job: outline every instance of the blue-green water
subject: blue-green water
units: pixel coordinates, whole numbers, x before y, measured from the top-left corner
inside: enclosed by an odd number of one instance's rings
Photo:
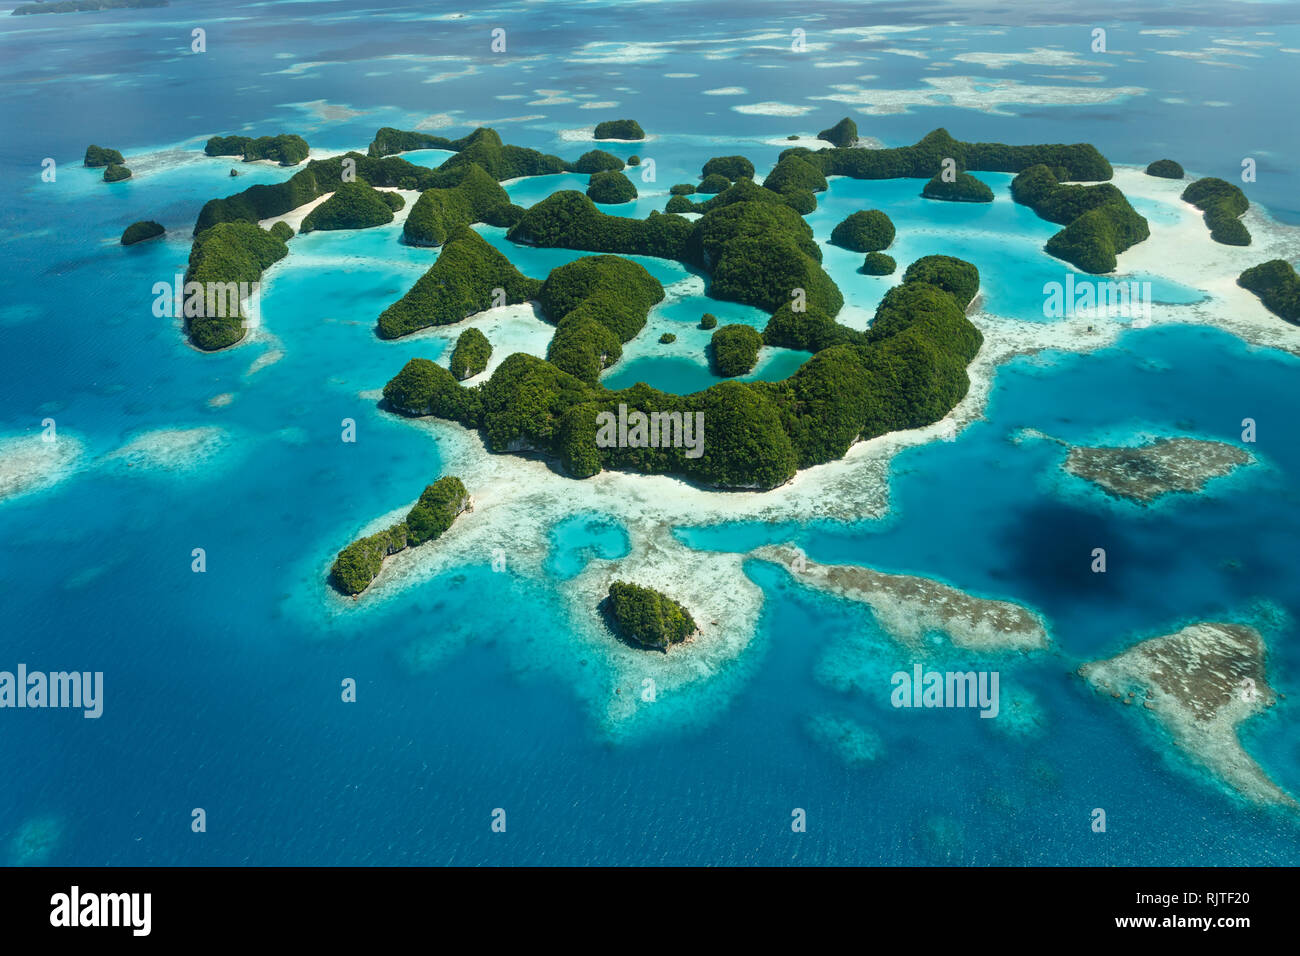
[[[453,464],[426,434],[364,400],[412,356],[440,357],[440,341],[378,341],[373,320],[435,260],[438,250],[404,247],[398,226],[295,238],[263,290],[266,343],[203,356],[151,310],[153,283],[184,271],[192,222],[204,201],[289,172],[197,157],[204,137],[218,132],[300,130],[318,149],[364,148],[378,125],[412,128],[431,114],[449,113],[448,136],[491,121],[508,141],[573,157],[593,146],[560,133],[614,115],[633,115],[659,139],[614,153],[658,154],[657,189],[694,178],[708,156],[742,152],[766,169],[788,131],[816,132],[851,108],[812,98],[869,70],[890,90],[922,84],[926,62],[882,51],[901,44],[1004,52],[1073,42],[1075,24],[983,35],[968,28],[927,27],[912,41],[829,34],[826,62],[863,56],[857,67],[796,71],[704,57],[670,46],[601,63],[589,43],[718,36],[717,11],[685,6],[672,18],[589,4],[507,9],[515,65],[469,49],[488,20],[437,21],[427,4],[366,12],[311,2],[287,11],[227,2],[204,5],[209,53],[186,53],[197,5],[3,26],[2,163],[16,189],[0,223],[6,296],[0,307],[0,437],[38,434],[45,417],[86,447],[78,469],[50,488],[0,503],[0,666],[104,671],[107,701],[98,721],[67,711],[0,710],[0,861],[20,862],[10,840],[31,820],[55,821],[43,861],[72,864],[335,863],[1300,863],[1292,819],[1246,805],[1178,757],[1141,715],[1091,694],[1072,673],[1077,665],[1198,618],[1250,620],[1267,636],[1270,680],[1289,700],[1244,728],[1245,746],[1280,786],[1300,793],[1296,734],[1300,441],[1289,409],[1300,362],[1216,331],[1184,326],[1127,331],[1111,349],[1016,360],[999,370],[986,416],[956,438],[902,452],[892,464],[890,516],[854,524],[684,526],[677,535],[694,548],[743,551],[765,541],[797,541],[812,558],[933,576],[978,594],[1024,602],[1046,616],[1057,650],[1029,659],[949,659],[1001,669],[1013,719],[983,721],[967,710],[894,711],[879,690],[881,677],[909,662],[862,608],[803,589],[780,567],[752,561],[745,570],[766,596],[757,637],[716,694],[696,693],[690,731],[610,744],[589,717],[605,663],[575,650],[561,591],[586,563],[624,555],[628,532],[606,515],[579,513],[549,529],[543,578],[470,566],[423,583],[363,615],[331,614],[319,570],[342,543]],[[993,115],[948,105],[857,118],[864,133],[902,144],[941,124],[972,140],[1095,142],[1116,163],[1174,155],[1197,172],[1232,175],[1242,147],[1290,154],[1292,133],[1256,111],[1258,70],[1220,70],[1152,54],[1147,62],[1061,67],[1152,91],[1095,107],[1037,105]],[[881,207],[897,222],[899,267],[931,251],[963,256],[979,265],[990,310],[1043,322],[1041,286],[1065,273],[1040,247],[1056,228],[1010,202],[1004,175],[981,174],[998,198],[984,208],[920,200],[918,182],[835,182],[809,219],[848,305],[868,313],[896,280],[858,275],[861,258],[826,243],[832,225],[856,208]],[[1059,476],[1059,445],[1009,440],[1027,426],[1071,442],[1098,443],[1150,432],[1238,441],[1243,417],[1258,421],[1260,466],[1145,511],[1119,504]],[[686,293],[664,301],[604,381],[690,391],[710,385],[700,313],[762,327],[760,311]],[[179,470],[127,467],[104,456],[153,429],[217,427],[225,443]],[[815,732],[826,715],[853,720],[878,738],[879,755],[860,765]],[[121,148],[140,178],[110,187],[78,163],[87,140]],[[478,227],[526,273],[539,278],[582,253],[514,247],[499,228]],[[743,102],[796,101],[815,110],[794,119],[729,110],[737,99],[700,92],[743,84]],[[1261,179],[1251,198],[1293,217],[1290,171]],[[1241,143],[1225,158],[1190,116],[1230,117]],[[116,237],[140,217],[164,222],[166,239],[124,250]],[[586,181],[560,175],[510,185],[517,203]],[[782,378],[807,355],[767,348],[755,377]],[[1197,28],[1177,41],[1188,50],[1253,31]],[[666,286],[690,277],[679,264],[639,259]],[[557,107],[528,105],[546,88],[585,94]],[[1044,67],[1019,65],[991,77],[1039,83]],[[330,120],[303,106],[321,100],[359,113]],[[1138,25],[1113,31],[1112,45],[1175,42],[1138,39]],[[1192,290],[1157,285],[1157,299],[1190,302]],[[1089,573],[1092,548],[1108,549],[1108,574]],[[642,216],[662,195],[605,211]],[[825,30],[856,24],[853,11],[830,11]],[[1300,47],[1294,27],[1271,25],[1277,43]],[[808,810],[808,833],[790,832],[791,808]],[[508,834],[490,831],[494,807],[509,809]],[[1107,809],[1109,833],[1090,832],[1092,808]],[[58,159],[57,182],[39,181],[42,157]],[[340,681],[357,680],[357,704],[340,703]],[[190,832],[192,808],[208,811],[207,833]],[[358,442],[339,442],[342,419],[357,421]],[[193,548],[206,549],[207,573],[191,573]],[[446,154],[427,150],[409,158],[435,166]],[[455,63],[383,56],[466,56]],[[425,83],[469,63],[476,73]],[[1271,46],[1263,70],[1289,63]],[[594,96],[619,106],[580,110]]]

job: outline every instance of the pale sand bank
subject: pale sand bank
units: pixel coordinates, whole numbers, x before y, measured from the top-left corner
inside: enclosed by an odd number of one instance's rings
[[[923,650],[926,634],[937,631],[947,635],[955,647],[978,651],[1030,651],[1046,649],[1050,643],[1042,616],[1014,602],[980,598],[932,579],[904,574],[887,574],[859,565],[822,565],[808,559],[799,549],[787,546],[765,546],[752,552],[753,557],[783,565],[801,584],[869,605],[882,628],[894,639],[916,650]]]
[[[1172,738],[1174,745],[1238,793],[1253,802],[1298,807],[1296,800],[1279,787],[1243,748],[1238,735],[1239,724],[1275,705],[1277,695],[1267,682],[1265,664],[1266,648],[1259,632],[1241,624],[1206,622],[1193,624],[1173,634],[1144,641],[1113,658],[1081,665],[1078,673],[1098,691],[1122,700],[1125,695],[1140,701]]]

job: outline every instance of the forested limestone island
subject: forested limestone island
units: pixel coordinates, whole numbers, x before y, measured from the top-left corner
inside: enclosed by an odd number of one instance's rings
[[[856,252],[877,252],[888,248],[893,242],[896,232],[893,223],[884,211],[872,209],[853,213],[834,227],[830,239],[831,243]]]
[[[443,476],[425,489],[404,520],[383,531],[354,541],[339,553],[329,573],[330,583],[344,595],[356,596],[364,591],[378,575],[386,558],[391,555],[440,537],[462,513],[472,509],[472,501],[461,480],[453,476]]]
[[[689,612],[679,603],[654,589],[620,581],[611,582],[607,596],[601,603],[601,608],[610,627],[619,638],[635,646],[667,652],[670,646],[684,641],[696,634],[698,630]]]
[[[50,2],[23,3],[11,11],[11,15],[27,15],[47,13],[63,13],[136,8],[151,8],[167,6],[170,0],[52,0]]]
[[[108,166],[112,164],[124,164],[124,159],[121,153],[114,149],[101,147],[93,144],[87,147],[84,158],[84,166],[92,168]]]
[[[1109,182],[1090,185],[1062,184],[1062,178],[1075,178],[1067,169],[1038,164],[1021,171],[1010,184],[1014,202],[1029,206],[1040,218],[1066,226],[1047,241],[1045,251],[1092,274],[1113,272],[1117,265],[1117,254],[1150,236],[1147,220],[1135,211],[1119,189]]]
[[[646,135],[637,121],[629,119],[602,121],[596,125],[594,132],[594,139],[609,139],[635,141],[643,140]]]
[[[437,260],[404,296],[385,310],[378,318],[377,333],[383,339],[394,339],[428,327],[452,324],[497,305],[516,305],[537,297],[543,283],[521,274],[506,256],[466,225],[458,225],[449,236]],[[504,301],[494,301],[495,289],[504,290]]]
[[[706,180],[711,176],[720,176],[726,179],[728,185],[742,178],[753,180],[755,169],[752,162],[742,155],[713,157],[705,163],[702,169],[701,177]],[[711,192],[717,192],[721,190],[707,190]]]
[[[221,222],[200,233],[192,245],[185,281],[202,283],[209,288],[234,283],[251,283],[259,281],[264,270],[289,253],[282,230],[278,233],[261,229],[256,222]],[[191,341],[197,348],[207,351],[222,349],[239,342],[247,332],[242,322],[246,317],[242,305],[232,314],[213,314],[205,302],[200,315],[190,312],[187,299],[185,327]]]
[[[855,123],[851,118],[845,117],[833,126],[818,133],[817,138],[824,141],[831,142],[834,146],[842,148],[850,148],[856,144],[858,137],[858,130]]]
[[[132,224],[125,229],[120,240],[122,245],[127,246],[155,238],[165,233],[165,228],[160,224],[154,221],[139,221]]]
[[[309,147],[305,139],[295,134],[281,134],[254,138],[236,135],[211,137],[206,143],[204,151],[207,156],[240,156],[245,163],[260,160],[272,160],[283,166],[296,166],[309,156]]]
[[[586,195],[595,202],[603,204],[619,204],[636,200],[638,194],[634,184],[621,172],[611,170],[593,174],[590,179]]]
[[[758,331],[747,325],[741,324],[729,324],[717,329],[711,339],[710,347],[713,364],[719,374],[725,377],[734,377],[749,373],[756,366],[759,351],[764,343],[763,337]]]
[[[866,254],[861,271],[867,275],[880,276],[889,275],[896,271],[897,265],[894,258],[882,252],[873,251]]]
[[[132,174],[131,170],[127,167],[123,165],[115,163],[110,163],[105,169],[103,176],[104,181],[110,183],[119,182],[131,178]]]
[[[361,180],[341,184],[335,192],[324,202],[311,211],[301,224],[300,233],[306,233],[318,230],[362,229],[391,223],[395,212],[403,208],[406,202],[400,194],[390,191],[380,191]]]
[[[949,201],[986,203],[993,202],[994,196],[990,187],[982,181],[966,172],[958,172],[952,180],[945,179],[942,172],[932,177],[924,186],[921,194],[923,198]]]
[[[1294,267],[1287,260],[1275,259],[1247,269],[1238,277],[1237,284],[1258,296],[1267,309],[1290,323],[1300,325],[1300,280]]]
[[[388,408],[409,416],[433,415],[479,431],[491,451],[539,453],[555,460],[570,477],[585,478],[607,469],[680,476],[709,487],[769,489],[788,481],[798,469],[841,458],[853,443],[896,430],[920,427],[941,419],[965,394],[970,384],[965,370],[982,343],[981,333],[964,315],[979,288],[979,273],[972,264],[946,256],[928,256],[910,265],[901,283],[887,292],[868,331],[855,331],[833,320],[842,303],[837,295],[796,311],[787,291],[762,336],[766,344],[815,352],[790,378],[780,382],[723,382],[689,396],[666,393],[641,383],[615,392],[599,384],[598,376],[609,355],[644,326],[648,310],[664,296],[661,284],[638,264],[612,255],[585,257],[552,270],[537,297],[545,316],[558,327],[545,360],[517,352],[501,363],[486,382],[472,387],[460,386],[451,372],[426,359],[414,358],[383,388]],[[611,447],[597,441],[598,417],[621,406],[669,421],[702,412],[709,433],[701,449],[633,444]],[[730,223],[749,223],[761,231],[765,221],[740,218]],[[765,210],[787,208],[777,204],[742,204]]]
[[[1180,197],[1201,210],[1212,239],[1222,244],[1241,246],[1249,245],[1252,241],[1249,232],[1240,219],[1249,207],[1249,202],[1240,188],[1219,178],[1206,177],[1189,184]]]
[[[450,370],[457,380],[461,381],[479,374],[485,370],[492,353],[492,349],[488,339],[479,329],[471,327],[462,332],[457,339],[449,364]]]
[[[1183,167],[1176,161],[1169,159],[1162,159],[1151,162],[1145,169],[1146,174],[1154,177],[1174,179],[1182,179],[1185,175]]]
[[[732,185],[732,181],[724,175],[717,173],[711,173],[704,176],[699,184],[692,191],[703,194],[717,194],[722,192]]]
[[[622,171],[625,167],[624,162],[615,155],[599,149],[586,152],[575,162],[567,165],[567,171],[582,174],[591,174],[608,171]]]

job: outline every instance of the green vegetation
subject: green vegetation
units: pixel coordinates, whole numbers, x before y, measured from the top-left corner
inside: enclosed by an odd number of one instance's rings
[[[388,127],[378,129],[367,151],[369,157],[380,158],[402,152],[429,149],[436,149],[458,151],[468,142],[469,136],[456,140],[451,140],[438,136],[416,131],[403,131]]]
[[[406,549],[408,530],[403,522],[381,532],[356,540],[340,551],[330,571],[330,583],[340,592],[347,595],[356,595],[365,590],[379,574],[385,558]]]
[[[470,164],[478,164],[498,181],[502,181],[527,176],[555,174],[566,171],[567,164],[558,157],[527,148],[503,144],[498,133],[491,128],[483,127],[475,130],[462,140],[457,141],[459,148],[454,156],[448,158],[434,173],[435,185],[441,186],[452,184],[449,179],[459,167]]]
[[[1015,177],[1010,187],[1015,202],[1030,206],[1043,219],[1066,226],[1048,240],[1044,250],[1090,273],[1099,274],[1113,271],[1117,264],[1117,254],[1150,236],[1147,221],[1133,209],[1119,189],[1108,183],[1086,186],[1060,183],[1061,172],[1040,164],[1027,168]]]
[[[713,334],[711,341],[711,349],[713,362],[718,373],[726,377],[733,377],[750,373],[756,364],[759,350],[764,343],[764,337],[750,326],[741,324],[730,324],[718,328]]]
[[[1183,167],[1176,161],[1169,159],[1160,159],[1149,164],[1145,171],[1147,175],[1164,178],[1177,179],[1182,179],[1185,175]]]
[[[784,483],[800,468],[842,457],[852,443],[898,429],[919,427],[945,416],[970,386],[964,369],[980,347],[981,334],[964,316],[966,290],[979,285],[973,266],[947,257],[930,257],[917,263],[903,283],[885,295],[869,332],[860,333],[835,324],[823,310],[781,310],[795,336],[818,352],[785,382],[723,382],[690,396],[671,395],[641,384],[615,392],[569,374],[552,363],[519,352],[508,357],[483,386],[460,387],[449,372],[425,360],[412,360],[384,389],[389,405],[408,414],[431,414],[479,429],[491,451],[535,451],[554,456],[570,476],[583,479],[607,468],[641,472],[679,474],[713,487],[770,488]],[[698,457],[688,457],[684,448],[598,442],[600,414],[616,412],[621,405],[644,414],[703,414],[708,433]]]
[[[1209,177],[1194,181],[1185,188],[1181,198],[1204,212],[1204,220],[1214,241],[1228,245],[1245,246],[1251,243],[1250,233],[1240,219],[1249,207],[1249,202],[1240,188],[1221,179]]]
[[[700,328],[707,330],[716,328],[718,323],[716,316],[711,313],[703,313],[700,323]]]
[[[705,178],[715,174],[725,177],[729,183],[742,178],[754,179],[755,169],[752,162],[742,155],[713,157],[704,164],[701,175]]]
[[[677,216],[651,212],[646,220],[607,215],[599,211],[588,197],[576,191],[567,190],[555,192],[527,210],[506,235],[510,241],[545,247],[561,247],[595,252],[648,255],[674,259],[681,258],[687,237],[693,228],[690,222]]]
[[[990,187],[982,181],[966,172],[959,172],[952,182],[943,179],[942,173],[938,173],[928,181],[922,191],[922,197],[931,199],[964,202],[993,202],[994,196]]]
[[[671,344],[675,342],[677,337],[672,333],[666,332],[660,335],[659,342],[662,344]]]
[[[211,156],[241,156],[245,162],[260,160],[273,160],[284,166],[298,165],[309,156],[308,143],[300,136],[292,134],[280,134],[275,136],[265,136],[257,138],[236,135],[223,137],[219,136],[211,137],[205,145],[204,154]]]
[[[871,252],[866,254],[862,268],[863,274],[878,276],[889,275],[896,271],[897,266],[894,258],[882,252]]]
[[[574,163],[568,164],[567,169],[570,173],[591,174],[607,171],[621,171],[625,165],[623,161],[611,153],[599,149],[586,152]]]
[[[20,5],[11,11],[11,15],[24,15],[94,11],[118,9],[150,8],[168,6],[168,0],[48,0],[48,2],[37,2]]]
[[[393,339],[427,327],[451,324],[492,307],[494,290],[501,289],[505,292],[505,304],[516,304],[535,297],[542,284],[521,274],[505,256],[467,226],[459,226],[451,233],[436,262],[403,297],[385,310],[378,319],[378,335],[382,338]]]
[[[122,245],[132,245],[165,234],[165,228],[160,224],[154,221],[139,221],[132,224],[125,229],[120,240]]]
[[[464,380],[479,374],[485,370],[491,355],[492,349],[488,339],[480,330],[471,327],[463,331],[457,339],[450,361],[450,371],[457,380]]]
[[[655,590],[626,582],[616,581],[610,584],[607,598],[603,603],[606,616],[616,634],[624,640],[642,646],[666,651],[670,645],[684,641],[698,630],[688,611],[675,601]]]
[[[131,178],[132,174],[131,170],[125,166],[113,163],[107,166],[103,175],[103,180],[110,183],[122,181]]]
[[[633,153],[628,159],[628,165],[633,167],[641,165],[641,160],[639,156]]]
[[[643,140],[645,135],[641,127],[636,121],[628,119],[602,121],[596,125],[593,138],[598,139]]]
[[[838,323],[830,316],[818,309],[795,311],[790,304],[786,304],[772,314],[762,334],[763,344],[815,353],[833,346],[847,343],[864,344],[867,339],[866,333],[858,332]]]
[[[704,194],[715,194],[720,193],[728,188],[732,185],[731,181],[726,176],[716,173],[712,173],[704,177],[701,182],[696,188],[696,192]]]
[[[1300,325],[1300,279],[1291,263],[1281,259],[1275,259],[1247,269],[1238,277],[1237,284],[1257,295],[1267,309],[1290,323]]]
[[[270,234],[285,243],[295,235],[293,228],[287,222],[281,221],[277,221],[269,229]]]
[[[696,211],[696,205],[684,195],[672,195],[665,207],[665,213],[670,214],[675,214],[692,213]]]
[[[356,595],[365,590],[379,574],[386,557],[437,538],[446,531],[460,514],[469,508],[469,495],[460,479],[452,476],[445,476],[426,487],[404,521],[376,534],[354,541],[340,552],[331,568],[330,581],[337,590],[348,595]]]
[[[96,145],[89,145],[86,150],[83,163],[85,167],[104,167],[114,164],[120,165],[124,163],[123,155],[115,149],[101,147]]]
[[[408,529],[408,544],[412,547],[441,536],[469,505],[469,496],[461,480],[452,476],[444,476],[425,488],[417,502],[408,514],[405,523]]]
[[[790,134],[785,138],[788,140],[797,140],[800,138],[799,134]]]
[[[858,131],[855,123],[852,119],[845,117],[833,126],[818,133],[817,138],[831,143],[838,147],[844,148],[853,147],[858,138]],[[789,138],[798,139],[797,135]]]
[[[288,250],[284,242],[255,224],[239,222],[235,223],[220,223],[197,236],[191,249],[185,283],[198,282],[209,288],[235,283],[253,283],[259,281],[264,270],[287,254]],[[205,314],[222,310],[204,308],[205,315],[185,315],[187,330],[193,344],[204,350],[216,350],[233,344],[243,338],[245,331],[240,321],[244,318],[242,307],[233,315]]]
[[[395,213],[384,197],[392,194],[381,193],[365,182],[354,181],[341,184],[329,199],[311,211],[303,221],[299,232],[304,234],[319,230],[363,229],[391,223]]]
[[[873,209],[853,213],[833,228],[830,241],[834,244],[858,252],[873,252],[889,248],[895,237],[895,228],[887,214],[880,210]]]
[[[670,187],[670,195],[675,196],[687,196],[696,193],[696,186],[693,184],[676,184]]]
[[[801,156],[784,155],[763,182],[763,187],[781,194],[788,194],[794,192],[812,192],[825,191],[828,187],[824,172],[814,163]]]
[[[712,208],[692,225],[684,251],[684,260],[711,273],[713,280],[708,292],[713,297],[757,306],[771,312],[790,300],[800,289],[808,304],[835,315],[843,304],[842,294],[821,267],[821,251],[812,236],[812,230],[797,212],[781,201],[743,201]],[[742,180],[729,191],[740,189],[748,180]],[[757,191],[771,193],[750,183]]]
[[[944,158],[952,158],[960,169],[971,171],[1020,172],[1034,165],[1043,164],[1062,171],[1061,180],[1090,181],[1109,180],[1114,175],[1110,163],[1090,144],[1013,146],[997,143],[969,143],[956,140],[943,128],[930,132],[913,146],[885,149],[824,148],[814,152],[801,147],[794,147],[780,153],[782,160],[792,155],[818,167],[826,175],[842,175],[859,179],[930,178],[941,170]]]
[[[404,224],[403,239],[410,245],[429,246],[442,245],[453,231],[476,222],[486,222],[496,225],[509,225],[517,218],[507,193],[487,171],[474,163],[459,168],[454,177],[456,181],[445,187],[426,189],[415,202]]]
[[[634,185],[622,172],[606,171],[591,175],[586,195],[596,203],[615,204],[628,202],[637,198],[638,194]]]
[[[623,345],[643,329],[649,309],[664,298],[662,285],[639,264],[614,256],[583,257],[553,270],[541,287],[538,299],[547,318],[556,325],[556,331],[548,348],[547,359],[559,369],[589,384],[596,384],[601,372],[621,359]]]

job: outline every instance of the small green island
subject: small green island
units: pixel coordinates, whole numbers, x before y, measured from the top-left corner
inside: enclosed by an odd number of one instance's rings
[[[607,596],[601,603],[600,608],[615,635],[633,646],[667,652],[672,645],[682,643],[698,633],[698,629],[688,610],[676,601],[654,589],[620,581],[610,583]]]
[[[1300,325],[1300,278],[1291,263],[1281,259],[1275,259],[1247,269],[1237,278],[1237,284],[1258,296],[1265,308],[1289,323]]]
[[[1249,201],[1239,187],[1216,177],[1207,177],[1191,182],[1182,193],[1181,198],[1203,212],[1203,217],[1213,240],[1222,244],[1238,246],[1250,246],[1251,238],[1248,230],[1240,218],[1249,209]]]
[[[449,364],[450,371],[459,382],[482,373],[486,369],[493,350],[488,339],[479,329],[471,327],[462,332],[458,337]]]
[[[833,228],[830,240],[832,244],[857,252],[877,252],[888,248],[893,242],[896,234],[894,225],[886,213],[880,210],[874,209],[854,212]]]
[[[1120,190],[1112,184],[1104,182],[1088,185],[1062,182],[1068,178],[1077,178],[1068,169],[1036,164],[1020,172],[1011,183],[1012,198],[1016,202],[1030,207],[1041,218],[1065,227],[1050,238],[1044,247],[1046,252],[1092,274],[1103,274],[1116,270],[1118,253],[1150,237],[1147,220],[1137,213]]]
[[[104,167],[115,164],[120,165],[124,163],[124,158],[118,150],[98,146],[92,144],[86,148],[83,162],[84,166],[91,168]]]
[[[1169,159],[1162,159],[1151,162],[1145,169],[1146,174],[1155,177],[1173,179],[1182,179],[1186,176],[1183,167],[1176,161]]]
[[[718,323],[717,317],[711,313],[704,313],[701,318],[700,325],[700,329],[709,330],[716,328]]]
[[[363,229],[388,224],[394,220],[394,212],[403,209],[406,201],[396,192],[378,190],[363,181],[345,182],[324,202],[311,211],[302,223],[299,231],[304,234],[319,230]]]
[[[282,166],[295,166],[307,159],[309,152],[308,142],[297,134],[279,134],[274,136],[251,137],[235,135],[229,136],[212,136],[205,145],[204,151],[207,156],[239,156],[246,162],[268,160],[276,162]]]
[[[644,131],[637,121],[630,119],[605,120],[596,125],[594,131],[594,138],[599,140],[606,139],[633,141],[639,141],[645,138]]]
[[[675,342],[677,337],[674,333],[666,332],[661,334],[658,340],[660,344],[671,344]]]
[[[635,200],[638,196],[635,186],[622,172],[610,170],[592,174],[586,194],[594,202],[604,204],[620,204]]]
[[[110,183],[124,181],[132,177],[132,171],[126,166],[116,163],[111,163],[105,169],[103,176],[104,181]]]
[[[866,254],[861,270],[865,275],[880,276],[893,274],[897,268],[896,260],[891,256],[883,252],[874,251]]]
[[[987,184],[966,172],[958,172],[952,180],[945,179],[942,172],[928,180],[921,193],[923,198],[947,201],[964,202],[989,203],[994,201],[993,192]]]
[[[363,592],[378,575],[387,557],[441,536],[463,512],[473,509],[471,499],[460,479],[453,476],[445,476],[426,487],[403,521],[385,530],[354,541],[339,553],[329,572],[330,583],[342,594],[356,596]]]
[[[738,324],[729,324],[719,328],[713,333],[710,345],[713,364],[719,374],[725,377],[733,377],[747,374],[752,371],[757,362],[759,351],[764,343],[763,336],[756,330],[748,325]]]
[[[851,118],[845,117],[829,128],[821,131],[817,135],[818,139],[832,143],[836,148],[853,148],[858,140],[858,130],[856,124]]]
[[[160,224],[154,221],[138,221],[125,228],[120,240],[121,245],[126,246],[133,245],[165,234],[165,228]]]

